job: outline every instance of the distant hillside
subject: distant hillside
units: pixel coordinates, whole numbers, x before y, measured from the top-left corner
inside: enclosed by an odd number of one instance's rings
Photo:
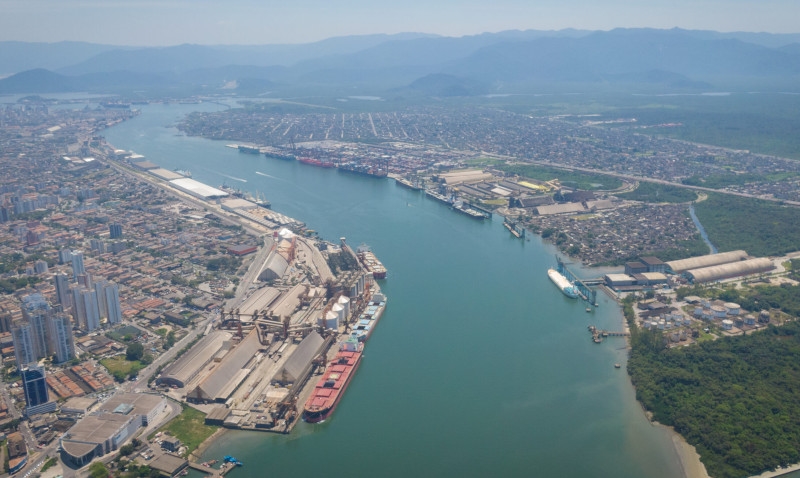
[[[510,31],[453,38],[413,33],[393,35],[370,35],[334,38],[304,45],[227,46],[182,45],[162,48],[109,49],[105,46],[76,46],[84,57],[92,48],[104,51],[55,72],[63,76],[26,72],[33,79],[27,92],[64,91],[116,91],[157,88],[169,95],[192,94],[197,92],[259,94],[269,90],[275,93],[367,88],[372,91],[404,91],[412,95],[457,96],[502,92],[594,87],[650,90],[659,92],[720,89],[788,91],[800,83],[800,43],[792,43],[798,35],[781,35],[645,29],[620,29],[609,31]],[[0,82],[0,92],[21,92],[27,83],[13,76]]]
[[[609,81],[620,75],[635,75],[654,70],[683,76],[692,81],[711,79],[727,76],[753,77],[786,76],[792,77],[800,74],[800,56],[793,52],[765,47],[736,40],[703,40],[682,31],[637,29],[599,32],[577,39],[561,39],[545,38],[522,42],[511,42],[492,45],[481,49],[447,70],[451,73],[490,81],[501,79],[518,82],[534,80],[586,82]]]
[[[446,97],[472,96],[489,93],[489,86],[481,82],[445,74],[430,74],[416,80],[409,85],[408,89],[421,93],[427,96]]]
[[[107,45],[78,42],[36,43],[6,41],[8,42],[0,42],[0,77],[7,76],[20,72],[39,68],[44,69],[54,70],[85,61],[90,58],[105,51],[124,48]]]
[[[40,69],[33,69],[16,74],[4,79],[0,80],[0,94],[41,93],[68,92],[77,91],[74,78],[69,77],[52,72],[48,70]]]

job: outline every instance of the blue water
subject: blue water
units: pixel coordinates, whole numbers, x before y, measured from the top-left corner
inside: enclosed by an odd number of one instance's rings
[[[230,176],[248,180],[235,186],[265,195],[275,210],[303,221],[329,240],[345,235],[351,244],[368,243],[387,267],[390,275],[382,287],[389,298],[388,308],[366,348],[364,361],[332,418],[320,425],[299,424],[290,436],[229,431],[205,452],[204,460],[233,454],[246,465],[232,472],[232,478],[251,476],[448,476],[673,477],[681,474],[668,432],[647,422],[624,370],[612,366],[626,361],[625,341],[611,338],[599,346],[591,342],[587,324],[617,330],[623,321],[618,306],[604,295],[598,295],[600,307],[588,314],[582,302],[566,298],[547,278],[546,269],[554,265],[553,250],[533,236],[528,243],[513,237],[502,226],[502,218],[479,223],[417,193],[397,186],[392,181],[357,176],[285,161],[238,153],[223,142],[186,137],[168,126],[193,109],[218,110],[218,105],[149,105],[141,116],[105,131],[106,139],[118,148],[131,149],[166,168],[191,169],[195,179],[217,186]]]
[[[718,253],[717,249],[710,241],[706,232],[701,223],[697,217],[695,212],[694,205],[691,205],[689,209],[690,216],[698,230],[703,240],[709,247],[711,253],[714,254]]]

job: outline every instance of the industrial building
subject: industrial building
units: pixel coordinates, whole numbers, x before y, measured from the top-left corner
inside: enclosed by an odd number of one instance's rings
[[[766,258],[757,258],[753,259],[689,270],[685,274],[693,283],[703,283],[767,272],[773,270],[775,267],[772,261]]]
[[[207,185],[189,178],[182,178],[169,181],[169,184],[182,191],[204,200],[216,199],[226,197],[230,194],[221,190]]]
[[[672,261],[666,263],[668,270],[675,274],[681,274],[687,271],[745,260],[749,257],[746,252],[741,250],[727,252],[707,255]]]
[[[166,408],[166,399],[158,395],[146,394],[123,394],[114,397],[103,405],[100,411],[86,417],[78,422],[64,434],[60,440],[62,451],[62,458],[77,466],[83,466],[89,463],[94,458],[116,450],[142,426],[151,422],[156,415]]]
[[[202,339],[193,347],[163,371],[157,381],[158,384],[162,384],[173,387],[182,388],[186,386],[217,354],[222,349],[224,345],[232,339],[232,334],[224,331],[214,331]]]
[[[250,333],[235,347],[222,358],[219,365],[192,390],[187,395],[187,401],[203,403],[213,402],[224,403],[228,399],[252,370],[244,367],[254,358],[261,347],[257,329]]]
[[[274,380],[284,385],[297,383],[305,378],[311,369],[313,359],[319,354],[323,347],[325,340],[316,332],[312,332],[306,336],[285,364],[279,373],[275,376]]]
[[[185,176],[176,172],[172,171],[162,168],[156,168],[148,170],[149,173],[163,180],[169,181],[185,177]]]

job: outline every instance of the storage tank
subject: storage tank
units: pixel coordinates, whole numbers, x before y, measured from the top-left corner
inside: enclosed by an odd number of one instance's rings
[[[734,320],[734,322],[735,326],[740,328],[744,325],[744,321],[742,317],[736,317]]]
[[[726,309],[728,315],[739,315],[741,310],[741,306],[739,304],[733,303],[725,303],[724,306]]]
[[[328,329],[337,330],[339,326],[339,315],[332,311],[328,311],[325,316],[325,328]]]
[[[694,308],[694,315],[699,317],[703,315],[703,307],[702,307],[699,306]]]
[[[344,321],[345,317],[344,308],[341,304],[337,303],[331,308],[331,312],[335,313],[338,317],[338,321],[340,322]]]
[[[731,330],[733,327],[733,321],[729,319],[724,319],[722,322],[722,326],[723,330]]]
[[[660,320],[659,322],[658,320],[658,329],[660,330],[664,330],[666,326],[666,324],[664,320]]]
[[[343,295],[338,299],[338,303],[344,308],[345,314],[345,319],[349,317],[350,315],[350,299],[346,296]]]
[[[744,323],[747,325],[751,325],[749,326],[755,325],[756,320],[754,316],[750,315],[748,315],[744,317]]]
[[[711,305],[711,310],[715,318],[724,318],[727,314],[727,310],[725,307],[721,306],[713,305],[712,307]]]
[[[651,321],[650,324],[651,324],[651,328],[654,329],[658,328],[658,322],[656,321]]]

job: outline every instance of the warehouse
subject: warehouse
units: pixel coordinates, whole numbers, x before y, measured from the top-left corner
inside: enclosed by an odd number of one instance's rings
[[[738,250],[728,252],[701,256],[666,262],[667,268],[675,274],[681,274],[690,270],[703,268],[745,260],[748,257],[746,252],[742,250]]]
[[[230,341],[232,337],[232,333],[221,331],[213,331],[171,365],[164,370],[156,383],[181,388],[185,387],[199,372],[216,355],[226,342]]]
[[[187,394],[187,400],[202,403],[215,402],[224,403],[247,376],[251,370],[244,368],[255,356],[261,346],[258,337],[258,332],[254,330],[237,346],[229,352],[207,377],[202,380],[192,391]]]
[[[325,341],[317,332],[312,332],[303,339],[303,340],[287,361],[281,371],[276,375],[274,380],[285,385],[290,383],[294,384],[303,380],[309,373],[313,360],[321,351]]]
[[[212,187],[189,178],[182,178],[169,181],[169,184],[182,191],[201,199],[207,200],[220,198],[228,196],[228,193],[219,189]]]
[[[758,258],[748,260],[713,266],[690,270],[686,272],[687,277],[694,283],[703,283],[767,272],[773,270],[775,267],[772,261],[766,258]]]

